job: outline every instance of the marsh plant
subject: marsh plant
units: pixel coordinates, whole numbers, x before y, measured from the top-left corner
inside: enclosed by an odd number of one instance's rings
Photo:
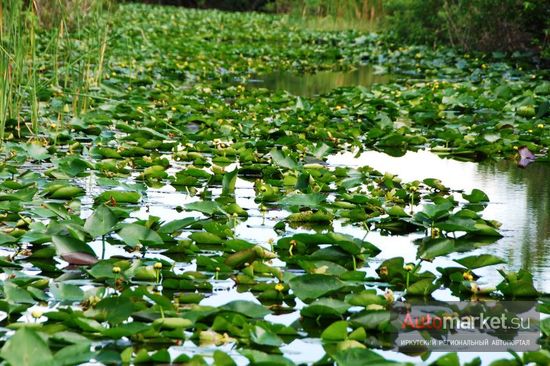
[[[110,19],[107,15],[108,2],[102,1],[76,0],[37,0],[33,1],[15,0],[3,0],[0,5],[0,140],[28,135],[37,136],[43,123],[51,123],[52,116],[41,114],[41,102],[48,102],[54,93],[61,97],[65,105],[61,109],[65,114],[78,115],[89,107],[89,93],[92,87],[97,87],[102,78],[108,41]]]
[[[311,27],[329,30],[338,29],[373,30],[382,13],[383,4],[382,0],[333,0],[329,1],[323,0],[277,0],[275,4],[277,12],[284,12],[289,14],[291,20],[306,24]]]

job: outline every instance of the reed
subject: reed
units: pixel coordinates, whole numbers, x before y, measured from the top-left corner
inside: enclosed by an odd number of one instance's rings
[[[330,30],[353,29],[365,31],[370,31],[374,30],[382,14],[382,0],[278,0],[276,9],[280,12],[285,12],[289,14],[289,20],[298,21],[307,26],[325,30]]]
[[[79,97],[89,93],[92,87],[98,87],[102,81],[109,40],[111,19],[109,0],[0,0],[0,141],[10,138],[21,138],[27,129],[34,138],[41,133],[43,122],[49,121],[50,117],[41,115],[39,92],[55,89],[56,94],[72,106],[71,113],[67,113],[60,121],[85,112],[90,107],[88,97]],[[15,125],[8,136],[6,127]]]
[[[1,5],[0,14],[0,53],[0,72],[1,76],[0,87],[1,91],[0,114],[0,140],[4,139],[5,126],[8,121],[15,120],[19,126],[20,120],[20,112],[23,107],[25,95],[25,90],[28,85],[29,80],[28,75],[33,71],[29,69],[28,60],[28,55],[32,40],[34,36],[32,29],[32,20],[27,13],[25,9],[25,4],[20,0],[3,0]]]

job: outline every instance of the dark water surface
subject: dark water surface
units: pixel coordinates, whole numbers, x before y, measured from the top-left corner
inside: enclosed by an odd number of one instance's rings
[[[284,90],[294,95],[307,97],[311,97],[326,93],[338,87],[363,86],[367,87],[376,84],[382,84],[392,82],[396,77],[390,74],[385,73],[383,69],[378,69],[370,65],[362,65],[352,70],[346,71],[324,71],[313,74],[296,74],[284,71],[277,72],[259,76],[257,79],[249,80],[248,87],[261,87],[276,91]]]

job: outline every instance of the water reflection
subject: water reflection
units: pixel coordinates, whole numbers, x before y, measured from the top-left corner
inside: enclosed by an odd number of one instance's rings
[[[515,201],[519,206],[515,206],[512,202],[505,208],[509,215],[519,219],[505,225],[512,231],[515,245],[511,242],[506,249],[507,259],[514,262],[519,266],[531,270],[539,281],[543,281],[540,276],[544,276],[546,280],[550,279],[550,274],[546,271],[550,266],[549,260],[550,244],[550,186],[547,182],[550,177],[550,164],[536,163],[530,165],[524,169],[517,169],[512,162],[503,161],[492,165],[480,164],[478,169],[481,175],[489,178],[496,175],[505,175],[509,186],[514,187]]]
[[[351,153],[338,154],[329,158],[329,164],[336,165],[344,160],[347,166],[361,166],[368,165],[380,171],[397,174],[405,181],[420,180],[428,177],[437,178],[452,189],[463,189],[468,192],[474,188],[478,188],[486,192],[490,198],[491,202],[484,212],[484,217],[502,222],[501,229],[504,237],[493,244],[477,250],[473,254],[488,252],[502,257],[508,261],[510,269],[526,268],[533,273],[538,290],[550,292],[550,216],[550,185],[546,183],[550,178],[550,164],[535,162],[524,169],[518,168],[514,162],[507,161],[476,163],[444,159],[428,151],[408,152],[402,157],[393,157],[376,151],[369,151],[356,156]],[[383,250],[382,257],[401,256],[405,253],[415,254],[415,248],[405,248],[407,239],[392,237],[392,245],[377,245]],[[475,272],[484,275],[491,282],[500,282],[501,278],[493,269],[480,269]],[[397,239],[403,239],[401,245],[395,245]]]
[[[376,84],[388,83],[394,79],[392,75],[384,73],[371,65],[364,65],[350,71],[342,71],[338,72],[332,71],[325,71],[312,74],[307,74],[299,75],[288,72],[281,71],[261,76],[258,80],[252,80],[247,84],[252,87],[263,87],[272,90],[285,90],[290,93],[299,96],[309,97],[322,94],[339,87],[352,86],[363,86],[367,87]]]

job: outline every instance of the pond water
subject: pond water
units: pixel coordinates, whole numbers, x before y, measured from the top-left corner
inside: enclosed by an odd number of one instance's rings
[[[422,180],[426,178],[437,178],[453,190],[463,190],[468,193],[475,188],[483,190],[491,200],[483,214],[483,218],[496,220],[502,223],[501,232],[505,237],[467,253],[457,253],[435,259],[433,263],[423,263],[423,268],[436,273],[436,267],[457,266],[452,260],[465,256],[488,253],[500,256],[508,262],[501,266],[508,270],[528,269],[534,276],[537,290],[550,293],[550,185],[546,183],[550,178],[550,163],[535,162],[523,169],[512,161],[474,163],[444,158],[432,152],[423,150],[396,157],[375,151],[337,153],[328,157],[326,164],[331,167],[341,166],[354,167],[369,166],[383,173],[387,172],[398,175],[404,181]],[[365,66],[349,72],[328,72],[300,76],[282,73],[267,75],[260,81],[254,81],[248,85],[287,91],[295,95],[314,96],[327,92],[337,87],[359,85],[365,86],[395,80],[393,76],[379,74],[371,67]],[[247,211],[249,216],[234,228],[235,237],[269,248],[268,240],[280,237],[272,228],[290,213],[276,208],[263,213],[255,199],[253,182],[238,178],[235,191],[236,203]],[[406,261],[415,262],[418,248],[414,241],[424,236],[423,232],[397,236],[382,235],[379,231],[371,231],[336,220],[333,224],[334,232],[345,233],[367,240],[381,249],[381,253],[367,262],[366,267],[360,269],[374,276],[374,271],[385,259],[402,256]],[[197,213],[177,210],[185,204],[202,199],[186,190],[178,190],[169,184],[155,188],[147,187],[141,207],[132,213],[132,217],[143,219],[156,215],[165,222],[189,216],[198,217]],[[212,280],[213,292],[201,301],[202,305],[220,306],[234,300],[258,301],[252,293],[239,287],[232,279]],[[284,355],[297,363],[314,364],[324,353],[323,346],[318,338],[302,338],[280,348]],[[228,353],[241,365],[246,364],[246,359],[238,354],[233,343],[218,347],[199,347],[190,340],[181,345],[168,348],[171,354],[208,354],[219,348]],[[82,201],[83,218],[91,214],[92,199],[106,189],[98,183],[98,178],[93,175],[78,181],[87,191]],[[265,317],[269,322],[290,325],[299,319],[303,303],[298,299],[293,312],[286,314],[275,314]],[[481,286],[496,286],[502,279],[493,266],[476,270]],[[506,353],[460,353],[461,362],[480,356],[484,365],[493,360],[508,357]],[[117,255],[123,257],[140,256],[137,252],[128,253],[122,246],[107,244],[105,257]],[[375,350],[385,357],[422,364],[420,359],[391,351]],[[448,290],[436,290],[433,295],[437,300],[459,300]],[[195,261],[188,263],[175,263],[175,271],[180,272],[197,270]],[[172,155],[166,155],[172,164],[167,173],[172,174],[184,168],[185,163],[174,161]],[[173,261],[158,251],[149,250],[144,257]],[[103,256],[101,242],[91,244],[98,256]],[[137,184],[137,170],[124,184]],[[287,236],[297,232],[311,232],[304,228],[288,229]],[[442,355],[434,352],[423,364],[428,364]],[[214,198],[221,193],[221,187],[210,187]],[[286,267],[283,262],[273,260],[272,266]],[[225,169],[231,172],[236,166],[232,164]],[[457,199],[461,199],[460,192],[456,192]],[[49,168],[42,165],[37,170]]]
[[[300,75],[285,71],[281,71],[260,76],[256,79],[252,79],[247,82],[249,87],[261,87],[277,91],[284,90],[294,95],[308,97],[319,95],[330,91],[338,87],[357,86],[363,86],[367,87],[376,84],[381,84],[390,82],[395,79],[395,76],[385,73],[385,69],[369,65],[361,65],[350,71],[324,71],[313,74],[300,74]]]
[[[430,177],[440,179],[444,184],[452,189],[463,190],[468,193],[475,188],[483,190],[489,197],[491,202],[483,212],[484,218],[497,220],[502,223],[501,233],[505,236],[494,243],[478,249],[470,254],[490,253],[502,257],[508,262],[507,269],[525,268],[532,272],[537,288],[541,291],[550,292],[550,185],[546,183],[550,178],[550,163],[535,162],[523,169],[518,167],[516,163],[511,161],[488,162],[482,163],[466,162],[442,158],[428,151],[408,152],[402,157],[394,157],[375,151],[367,151],[357,156],[351,153],[333,155],[328,161],[330,165],[337,165],[344,161],[346,166],[370,166],[382,172],[397,174],[405,181],[420,180]],[[384,237],[372,231],[366,238],[384,250],[378,257],[385,258],[401,256],[414,260],[416,255],[416,246],[411,243],[417,235]],[[500,282],[500,276],[493,270],[479,269],[476,273],[484,274],[486,282],[495,284]]]
[[[382,172],[396,174],[405,181],[421,180],[427,178],[436,178],[452,189],[469,192],[476,187],[487,193],[491,201],[483,213],[485,218],[500,221],[503,237],[491,244],[479,248],[467,255],[489,253],[500,256],[508,262],[506,269],[526,268],[533,273],[539,291],[550,292],[550,185],[545,184],[550,177],[550,164],[536,162],[525,168],[518,168],[515,162],[505,161],[480,163],[466,162],[443,158],[429,151],[407,152],[403,157],[394,157],[377,151],[367,151],[357,155],[350,152],[335,154],[329,157],[326,163],[330,166],[344,165],[353,167],[370,166]],[[253,183],[239,178],[236,189],[237,204],[249,211],[249,218],[235,227],[235,233],[239,238],[265,245],[268,239],[278,237],[272,227],[289,214],[283,210],[270,210],[263,215],[254,199]],[[420,233],[396,236],[385,236],[377,231],[366,232],[362,229],[336,221],[333,228],[337,232],[347,233],[360,238],[364,237],[382,250],[369,267],[376,268],[381,261],[391,257],[404,256],[406,260],[415,261],[418,247],[412,242],[424,235]],[[161,188],[149,188],[142,208],[134,213],[135,217],[146,218],[150,215],[158,216],[167,221],[184,216],[196,216],[196,213],[187,212],[176,213],[175,208],[200,199],[167,185]],[[476,270],[487,284],[496,284],[502,280],[494,268]],[[432,267],[450,265],[453,259],[465,254],[457,254],[435,260]],[[450,295],[443,293],[435,293],[441,299],[451,299]],[[221,188],[214,188],[212,193],[216,195]],[[97,195],[96,188],[89,195]]]
[[[507,161],[477,163],[446,159],[428,151],[410,152],[401,157],[394,157],[375,151],[368,151],[358,155],[350,152],[331,156],[328,160],[329,165],[336,166],[345,160],[345,166],[370,166],[384,173],[388,172],[400,176],[404,181],[421,180],[428,178],[437,178],[450,188],[469,192],[476,187],[487,193],[491,201],[484,213],[484,217],[502,222],[501,231],[505,236],[492,244],[478,249],[471,254],[491,253],[500,256],[508,262],[507,269],[514,270],[521,268],[528,269],[534,276],[537,288],[541,291],[550,292],[550,185],[546,183],[550,178],[550,164],[537,162],[523,169],[519,168],[515,162]],[[370,65],[362,65],[351,71],[341,72],[327,71],[314,74],[305,74],[299,75],[286,72],[280,72],[264,75],[259,79],[249,81],[250,86],[267,88],[271,90],[285,90],[294,95],[309,97],[322,94],[338,87],[349,86],[368,86],[390,82],[397,79],[395,75],[388,74]],[[381,247],[382,252],[378,257],[379,261],[396,256],[403,256],[412,262],[416,257],[416,246],[411,242],[421,236],[416,234],[404,236],[383,236],[376,232],[370,232],[366,239]],[[480,269],[475,272],[485,275],[485,280],[488,284],[500,282],[501,278],[493,269]],[[363,235],[355,227],[338,227],[336,223],[335,230],[358,236]],[[453,264],[451,260],[459,255],[436,261],[437,265]]]
[[[430,177],[439,179],[451,189],[470,192],[474,187],[485,191],[491,200],[483,214],[485,218],[497,220],[502,223],[501,231],[505,237],[471,252],[436,258],[433,263],[423,263],[424,268],[436,272],[435,267],[457,265],[451,260],[470,255],[490,253],[503,258],[509,263],[501,266],[508,270],[529,269],[534,275],[536,287],[541,291],[550,293],[550,185],[544,183],[550,178],[550,164],[536,162],[523,169],[511,161],[478,163],[458,161],[441,157],[429,151],[407,152],[403,157],[395,157],[376,151],[368,151],[358,154],[348,152],[331,155],[326,162],[330,166],[370,166],[382,172],[397,174],[405,181],[420,180]],[[239,205],[248,210],[249,217],[235,228],[235,234],[239,238],[266,246],[269,238],[278,238],[272,227],[289,213],[283,210],[271,210],[263,214],[254,200],[253,182],[238,179],[235,194]],[[397,236],[385,236],[376,231],[367,232],[363,229],[336,221],[333,226],[335,232],[347,233],[372,242],[383,251],[369,262],[363,270],[371,275],[383,260],[401,255],[408,261],[416,260],[417,248],[413,241],[424,235],[419,233]],[[176,218],[174,208],[199,199],[167,185],[161,188],[151,188],[147,189],[146,205],[132,215],[141,218],[155,215],[166,221],[185,216],[196,216],[196,213],[179,213]],[[200,303],[204,305],[220,306],[234,300],[258,301],[251,293],[239,289],[232,280],[213,281],[214,289],[212,294]],[[317,339],[306,338],[297,340],[281,349],[284,355],[296,362],[313,363],[323,354],[321,342]],[[298,300],[293,313],[278,315],[271,315],[265,318],[270,322],[289,325],[300,318],[299,310],[305,305]],[[475,270],[480,277],[480,286],[494,286],[501,281],[500,275],[491,267]],[[460,357],[463,362],[480,356],[485,364],[492,360],[508,357],[506,353],[461,353]],[[389,358],[419,363],[420,359],[395,352],[376,350]],[[439,300],[458,300],[447,290],[438,290],[432,295]],[[185,344],[175,352],[198,350],[191,344]],[[434,353],[425,363],[432,362],[442,354]],[[185,266],[184,270],[194,270],[194,262]],[[234,350],[230,353],[236,360],[242,358]],[[214,197],[222,188],[213,188]],[[288,232],[303,232],[308,230],[296,229]],[[284,267],[283,262],[271,264]],[[159,254],[147,253],[148,258]],[[175,161],[172,169],[179,169]],[[460,191],[455,195],[460,199]]]

